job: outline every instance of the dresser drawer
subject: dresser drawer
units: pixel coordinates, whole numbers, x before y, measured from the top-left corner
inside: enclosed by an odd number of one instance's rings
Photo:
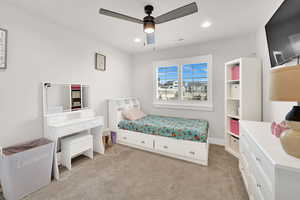
[[[244,138],[245,137],[241,137],[239,141],[239,144],[240,148],[239,146],[240,152],[241,153],[246,153],[250,152],[249,144],[247,142]]]
[[[261,170],[266,176],[267,181],[271,184],[273,182],[274,176],[274,168],[271,162],[260,149],[258,146],[252,151],[252,155],[253,153],[255,163],[259,166]]]
[[[248,166],[252,166],[254,163],[253,158],[251,156],[251,151],[246,147],[247,145],[246,146],[246,141],[242,139],[240,139],[240,146],[241,152],[240,150],[241,157],[242,157],[244,158],[239,160],[245,160],[243,161],[248,163],[247,164]]]
[[[251,151],[250,143],[249,141],[250,139],[245,132],[242,131],[240,135],[240,145],[241,151]],[[243,143],[241,146],[241,142]]]
[[[249,173],[248,178],[248,190],[249,188],[248,193],[250,199],[250,195],[253,199],[258,200],[256,199],[257,193],[257,191],[256,180],[253,174],[251,173]]]
[[[258,200],[272,200],[269,198],[265,198],[262,193],[260,187],[259,183],[257,181],[257,176],[251,173],[249,175],[249,189],[248,193],[249,195],[249,199]]]
[[[259,195],[263,196],[263,199],[269,200],[273,199],[272,196],[273,196],[271,191],[270,184],[266,178],[264,172],[262,172],[261,168],[257,165],[253,170],[256,178],[258,193]]]
[[[268,180],[269,183],[271,183],[274,177],[274,168],[271,162],[260,149],[258,145],[245,133],[243,133],[242,135],[241,133],[240,145],[241,151],[244,151],[246,155],[253,154],[253,155],[251,159],[252,160],[254,165],[259,165]],[[249,159],[249,156],[246,156],[247,159]]]
[[[239,161],[241,166],[244,171],[248,172],[249,166],[249,165],[244,153],[240,153],[240,160]]]

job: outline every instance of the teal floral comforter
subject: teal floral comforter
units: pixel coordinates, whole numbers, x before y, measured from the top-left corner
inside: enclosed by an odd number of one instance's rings
[[[147,134],[157,135],[179,139],[188,140],[199,142],[206,142],[208,135],[208,123],[206,120],[192,119],[177,118],[173,117],[168,117],[152,115],[147,115],[147,116],[138,120],[131,121],[129,120],[123,120],[119,122],[118,127],[121,129],[138,132],[141,132]]]

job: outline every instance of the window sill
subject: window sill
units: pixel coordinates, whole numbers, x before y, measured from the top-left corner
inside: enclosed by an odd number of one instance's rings
[[[158,108],[173,109],[177,109],[194,110],[211,111],[213,111],[213,105],[209,104],[205,105],[206,104],[190,104],[172,103],[167,103],[155,102],[153,103],[154,107]]]

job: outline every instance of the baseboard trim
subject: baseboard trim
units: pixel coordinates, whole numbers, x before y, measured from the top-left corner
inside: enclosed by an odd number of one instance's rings
[[[225,140],[224,139],[216,138],[209,138],[209,143],[212,144],[218,145],[225,146]]]

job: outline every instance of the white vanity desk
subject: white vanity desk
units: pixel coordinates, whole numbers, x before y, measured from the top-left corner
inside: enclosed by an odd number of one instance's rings
[[[58,157],[59,138],[65,137],[74,134],[84,131],[89,131],[93,136],[93,147],[95,152],[102,154],[104,154],[104,148],[102,140],[102,136],[103,118],[102,116],[95,116],[94,112],[90,108],[85,110],[81,110],[77,111],[52,114],[45,116],[45,132],[44,136],[49,139],[55,142],[55,151],[54,155],[53,168],[54,177],[57,181],[59,178],[59,167],[58,169],[59,161]]]
[[[44,121],[44,137],[55,142],[53,165],[53,174],[55,179],[58,180],[59,176],[60,152],[60,138],[66,137],[75,134],[86,132],[90,133],[93,137],[93,151],[104,155],[104,147],[102,137],[102,129],[104,125],[103,118],[102,116],[95,116],[95,112],[89,107],[89,94],[90,90],[88,85],[78,84],[67,84],[51,83],[42,83],[43,91],[43,99]]]

